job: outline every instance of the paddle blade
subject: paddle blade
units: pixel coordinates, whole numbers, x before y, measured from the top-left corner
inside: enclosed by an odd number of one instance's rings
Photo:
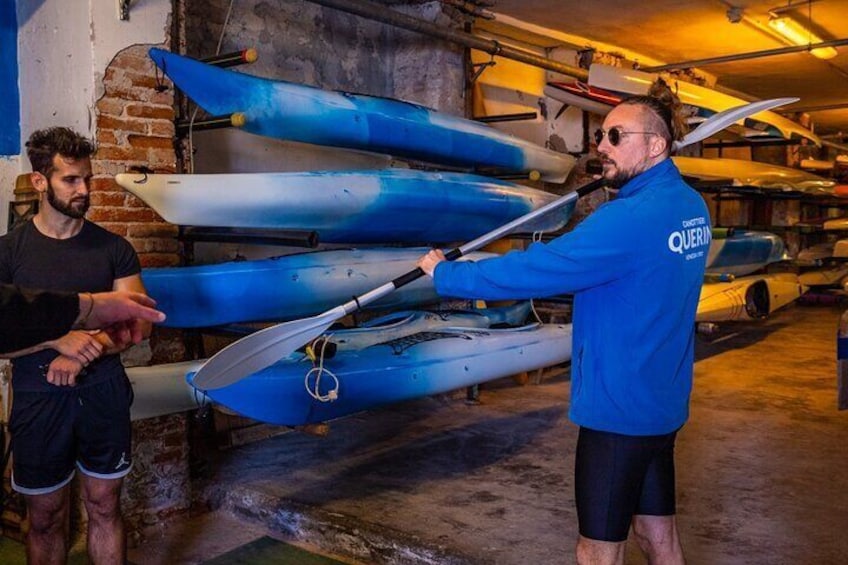
[[[799,98],[789,97],[770,99],[753,102],[724,110],[710,117],[689,133],[681,140],[674,143],[675,150],[703,140],[732,125],[737,122],[755,114],[781,106],[797,102]]]
[[[332,323],[344,316],[345,312],[341,306],[316,316],[275,325],[256,332],[234,342],[221,350],[207,360],[196,372],[192,381],[193,386],[202,391],[221,388],[234,383],[292,354],[298,349],[324,333]]]

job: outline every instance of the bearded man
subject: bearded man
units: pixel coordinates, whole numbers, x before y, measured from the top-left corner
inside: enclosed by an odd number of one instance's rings
[[[695,317],[711,235],[708,211],[701,196],[685,183],[670,157],[674,141],[683,137],[678,103],[665,85],[657,85],[651,95],[628,98],[610,112],[595,137],[607,185],[620,191],[615,199],[599,207],[573,230],[547,243],[534,243],[524,250],[477,262],[446,262],[441,251],[433,250],[418,265],[434,278],[436,291],[443,296],[487,299],[534,298],[574,293],[570,419],[579,426],[575,463],[575,496],[579,526],[576,556],[578,564],[617,565],[623,563],[627,539],[632,525],[635,539],[650,563],[682,565],[684,559],[676,524],[674,448],[677,431],[686,423],[693,376]]]
[[[88,552],[92,563],[124,563],[126,544],[120,509],[121,482],[132,467],[130,409],[133,393],[118,354],[133,340],[114,341],[110,332],[72,330],[57,338],[5,355],[13,361],[13,404],[10,426],[13,457],[12,487],[25,496],[30,524],[27,540],[28,563],[65,563],[71,480],[79,469],[82,497],[88,517]],[[138,257],[129,242],[85,219],[90,204],[91,156],[95,150],[93,143],[68,128],[55,127],[34,132],[27,143],[27,153],[33,168],[32,182],[40,197],[39,210],[31,220],[0,239],[0,282],[29,288],[87,294],[92,311],[95,301],[92,294],[114,291],[144,293]],[[150,322],[143,322],[142,335],[150,335]]]

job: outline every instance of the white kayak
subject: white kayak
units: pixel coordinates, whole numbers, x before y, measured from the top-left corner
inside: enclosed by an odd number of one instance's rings
[[[696,322],[719,322],[752,320],[762,318],[798,299],[807,289],[792,272],[766,275],[742,277],[730,282],[721,282],[705,283],[702,287],[696,315]]]
[[[683,175],[706,180],[727,180],[728,186],[757,188],[767,191],[798,192],[819,196],[832,196],[836,181],[797,169],[753,161],[721,158],[706,158],[673,156],[673,161]]]

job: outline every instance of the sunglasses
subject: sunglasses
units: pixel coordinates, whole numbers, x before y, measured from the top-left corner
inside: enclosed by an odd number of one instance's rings
[[[606,131],[602,129],[597,129],[594,134],[595,140],[598,145],[602,142],[605,136],[614,148],[620,144],[623,135],[630,134],[660,135],[655,132],[643,131],[625,131],[620,128],[621,127],[615,126]]]

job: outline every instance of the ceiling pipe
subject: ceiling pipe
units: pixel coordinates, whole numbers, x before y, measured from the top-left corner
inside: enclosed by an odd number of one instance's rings
[[[767,12],[777,14],[786,12],[791,11],[796,11],[802,8],[808,8],[811,4],[816,3],[821,0],[806,0],[805,2],[796,4],[792,4],[790,0],[788,4],[778,7],[769,9]]]
[[[823,146],[833,148],[844,152],[848,152],[848,145],[837,143],[830,141],[822,140],[821,142]]]
[[[796,113],[794,112],[807,113],[834,110],[848,108],[848,102],[843,103],[837,103],[826,105],[800,107],[796,107],[789,105],[785,107],[784,112],[789,113]]]
[[[848,38],[844,39],[831,40],[809,45],[785,47],[731,55],[700,59],[649,67],[640,67],[640,70],[647,72],[657,72],[703,66],[751,59],[809,51],[813,49],[828,47],[836,47],[848,45]]]
[[[438,26],[430,22],[400,13],[390,9],[385,5],[368,0],[308,0],[311,2],[369,19],[438,38],[501,57],[570,76],[582,81],[588,81],[588,70],[571,66],[515,48],[504,45],[497,41],[488,39],[472,34]]]

